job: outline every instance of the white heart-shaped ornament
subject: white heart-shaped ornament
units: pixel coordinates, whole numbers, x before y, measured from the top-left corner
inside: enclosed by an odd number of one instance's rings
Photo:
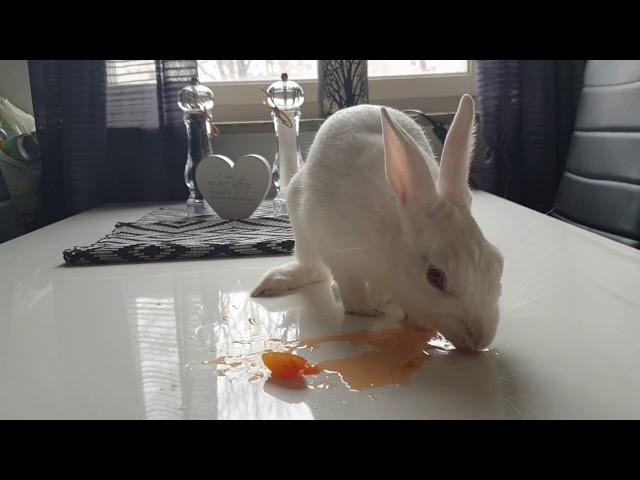
[[[267,195],[271,184],[272,176],[271,166],[265,158],[254,153],[240,158],[235,162],[222,155],[212,155],[202,159],[196,169],[195,179],[198,187],[205,200],[214,211],[223,219],[233,220],[249,218],[256,210]]]

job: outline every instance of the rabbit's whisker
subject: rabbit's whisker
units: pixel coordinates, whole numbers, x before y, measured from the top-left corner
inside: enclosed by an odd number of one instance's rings
[[[519,233],[524,234],[553,212],[557,208],[553,206],[553,208],[543,215],[542,217],[538,218],[531,223]],[[509,259],[515,256],[516,253],[526,246],[529,246],[537,241],[534,239],[519,247],[513,252],[505,257],[505,260]],[[502,227],[501,229],[499,239],[502,235]]]
[[[560,252],[560,248],[555,248],[557,249],[545,250],[544,255],[536,259],[538,264],[540,260],[549,258],[552,255],[558,254]],[[512,262],[517,259],[523,256],[524,254],[528,253],[528,249],[522,249],[522,251],[515,253],[510,257],[505,260]],[[528,247],[536,242],[532,242],[531,245],[527,245]]]
[[[518,247],[512,252],[509,255],[505,256],[505,261],[509,261],[512,260],[518,256],[517,254],[536,243],[538,241],[535,239],[527,242],[523,244]]]
[[[546,217],[552,213],[556,208],[555,205],[553,208],[539,218],[534,221],[521,232],[521,233],[525,233],[530,229],[541,221]]]
[[[515,305],[510,305],[500,312],[507,313],[533,303],[533,302],[551,294],[568,287],[568,284],[566,284],[547,291],[525,301]]]

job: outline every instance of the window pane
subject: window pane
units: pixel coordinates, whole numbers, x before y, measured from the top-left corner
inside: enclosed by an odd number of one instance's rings
[[[198,60],[199,78],[201,82],[222,82],[245,81],[276,81],[282,73],[287,73],[292,80],[311,79],[317,78],[317,60]]]
[[[368,76],[373,77],[414,75],[444,74],[461,73],[468,73],[468,60],[368,60]]]

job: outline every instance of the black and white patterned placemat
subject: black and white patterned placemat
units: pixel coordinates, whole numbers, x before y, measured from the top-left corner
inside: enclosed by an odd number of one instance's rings
[[[217,215],[188,216],[186,208],[159,208],[135,222],[125,222],[117,223],[112,233],[89,246],[77,246],[63,251],[64,262],[71,265],[138,262],[167,260],[212,258],[217,257],[278,255],[292,254],[294,245],[294,237],[288,217],[274,216],[271,204],[263,204],[249,219],[233,221],[220,219]]]

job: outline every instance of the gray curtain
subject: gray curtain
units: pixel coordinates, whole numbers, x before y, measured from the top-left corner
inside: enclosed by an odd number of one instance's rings
[[[545,212],[552,208],[556,191],[564,169],[580,94],[585,60],[479,60],[477,66],[478,108],[482,133],[487,146],[484,162],[477,169],[475,179],[481,188],[537,210]]]
[[[176,101],[179,90],[197,73],[196,61],[157,60],[145,61],[65,60],[31,60],[29,67],[36,128],[42,151],[42,178],[44,223],[50,223],[107,202],[184,200],[188,196],[182,175],[186,158],[186,133]]]

